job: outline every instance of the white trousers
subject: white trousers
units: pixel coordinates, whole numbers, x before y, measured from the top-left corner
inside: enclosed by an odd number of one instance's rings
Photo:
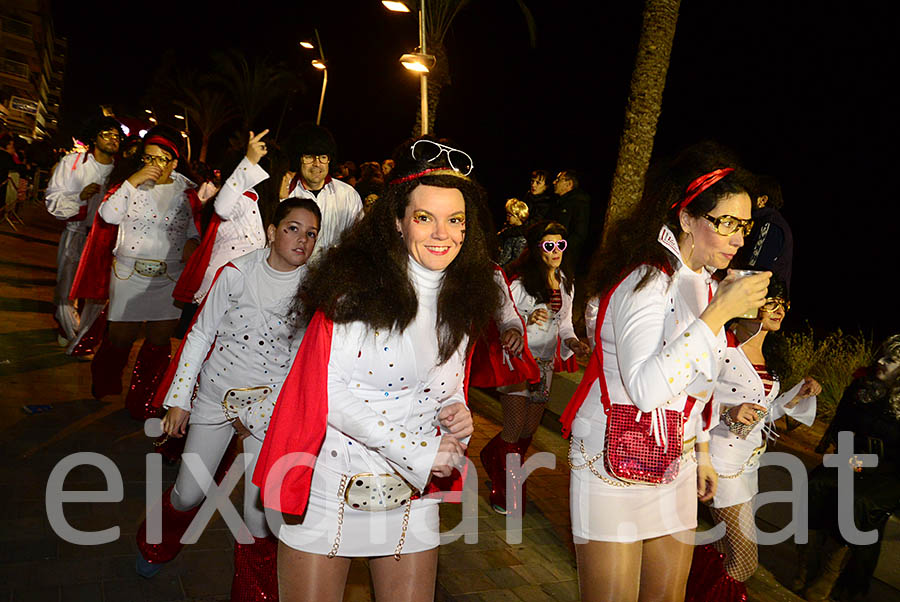
[[[234,433],[231,423],[226,422],[218,425],[192,424],[188,431],[184,454],[197,454],[206,468],[206,474],[194,475],[182,461],[171,496],[172,505],[176,510],[185,511],[195,507],[203,502],[210,487],[219,464]],[[251,534],[258,539],[270,535],[260,499],[260,489],[250,481],[263,443],[251,436],[243,440],[244,453],[251,456],[244,466],[244,499],[243,520]]]

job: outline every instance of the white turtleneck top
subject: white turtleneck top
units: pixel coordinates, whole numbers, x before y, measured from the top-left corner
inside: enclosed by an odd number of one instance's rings
[[[194,324],[187,334],[177,370],[164,402],[165,408],[178,407],[192,411],[191,424],[221,424],[236,413],[239,418],[257,438],[263,439],[281,386],[288,373],[293,356],[303,336],[303,331],[293,332],[287,313],[299,285],[307,270],[305,265],[288,272],[277,271],[268,264],[269,248],[255,250],[234,260],[222,270],[209,292]],[[222,403],[228,390],[266,386],[270,390],[263,403],[226,415]],[[199,384],[197,398],[191,401],[195,383]]]
[[[419,490],[425,488],[440,441],[437,416],[443,407],[456,403],[464,403],[465,350],[468,340],[464,338],[454,355],[442,365],[438,366],[438,343],[436,331],[437,298],[442,284],[443,272],[429,270],[409,258],[408,273],[418,298],[418,311],[415,318],[404,331],[373,331],[361,322],[334,325],[330,360],[328,366],[328,413],[326,435],[317,463],[340,473],[351,475],[363,472],[400,474]]]

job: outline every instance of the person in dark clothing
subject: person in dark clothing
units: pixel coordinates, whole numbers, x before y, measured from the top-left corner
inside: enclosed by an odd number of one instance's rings
[[[754,202],[753,214],[754,226],[736,260],[735,265],[744,265],[755,270],[772,271],[773,275],[785,283],[789,295],[792,263],[793,243],[791,228],[780,212],[783,203],[783,199],[780,186],[774,178],[767,176],[757,176],[751,196]]]
[[[856,378],[844,393],[832,421],[816,451],[822,453],[838,440],[839,431],[853,432],[853,453],[877,455],[877,466],[869,460],[864,466],[853,456],[853,522],[859,531],[877,530],[877,540],[868,546],[845,540],[838,518],[839,469],[818,466],[811,474],[809,484],[809,528],[817,531],[818,546],[807,546],[822,557],[819,563],[809,562],[809,580],[805,592],[806,600],[851,599],[866,595],[877,564],[888,518],[900,508],[900,334],[894,334],[883,343],[877,361],[857,373]],[[802,574],[796,585],[802,585]]]
[[[557,222],[563,225],[567,231],[568,247],[566,253],[566,260],[572,274],[579,267],[579,259],[586,245],[590,226],[590,196],[580,188],[577,173],[572,169],[567,169],[560,172],[554,181],[554,191],[558,198],[548,214],[547,219]]]
[[[529,206],[521,200],[514,198],[509,198],[505,204],[506,214],[506,226],[497,234],[500,245],[500,256],[497,263],[502,267],[509,263],[518,259],[527,246],[526,233],[527,228],[524,224],[529,220]]]
[[[5,181],[10,171],[19,171],[19,165],[16,159],[15,137],[12,134],[6,133],[0,136],[0,183]]]
[[[547,214],[555,203],[554,195],[550,189],[551,177],[548,171],[539,169],[531,172],[529,192],[521,199],[528,205],[530,212],[530,218],[533,223],[547,219]]]

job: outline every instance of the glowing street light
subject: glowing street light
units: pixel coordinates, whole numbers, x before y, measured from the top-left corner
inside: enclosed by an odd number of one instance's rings
[[[405,2],[399,1],[386,0],[382,0],[382,4],[389,10],[396,12],[411,12],[411,9],[407,6]]]
[[[426,47],[426,17],[425,0],[420,0],[418,13],[419,29],[419,52],[404,54],[400,59],[401,64],[408,70],[418,73],[420,78],[420,89],[421,135],[428,134],[428,124],[429,120],[427,82],[427,74],[435,63],[435,57],[427,54]],[[410,7],[403,1],[382,0],[382,4],[389,10],[396,12],[411,12]]]
[[[185,120],[185,116],[179,114],[175,114],[172,116],[176,119],[181,120]]]
[[[400,61],[403,67],[411,71],[419,73],[428,73],[435,63],[436,58],[432,55],[429,55],[417,53],[408,53],[401,56]]]
[[[319,58],[311,61],[312,66],[323,73],[323,80],[322,87],[317,115],[316,124],[320,125],[323,107],[328,75],[326,62],[323,47],[317,29],[314,29],[314,31],[319,52]],[[307,49],[313,49],[316,47],[310,41],[301,41],[300,46]]]

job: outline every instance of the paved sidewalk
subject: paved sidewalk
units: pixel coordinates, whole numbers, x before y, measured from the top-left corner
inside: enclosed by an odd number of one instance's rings
[[[17,234],[0,228],[0,387],[0,454],[9,460],[0,467],[0,486],[7,492],[0,500],[0,602],[12,600],[116,602],[208,601],[228,599],[231,581],[233,539],[217,513],[198,543],[188,548],[151,581],[140,578],[134,573],[134,535],[144,513],[146,459],[151,446],[141,424],[130,419],[122,406],[122,398],[91,399],[89,363],[66,357],[56,342],[52,312],[56,243],[62,226],[33,204],[21,212],[27,223]],[[441,547],[436,599],[450,601],[562,601],[579,599],[568,512],[568,469],[565,462],[566,447],[551,416],[536,437],[532,451],[548,451],[556,458],[555,469],[539,468],[528,480],[528,510],[522,525],[521,542],[507,542],[505,518],[489,509],[478,452],[499,429],[499,404],[480,390],[471,392],[476,428],[469,451],[479,476],[477,543],[453,542]],[[74,452],[93,452],[111,459],[122,482],[123,498],[112,502],[64,503],[65,516],[73,528],[92,531],[117,528],[119,537],[101,546],[77,546],[66,542],[54,530],[47,518],[46,489],[49,476],[62,460]],[[794,555],[788,544],[761,550],[762,567],[749,583],[753,600],[799,600],[778,582],[790,582]],[[83,466],[72,469],[65,480],[65,490],[102,491],[112,487],[97,468]],[[345,600],[359,602],[373,599],[365,561],[353,562]],[[446,532],[460,523],[462,507],[446,503],[442,508],[442,526]],[[897,591],[880,582],[871,600],[898,600]],[[774,510],[760,517],[775,529],[784,523],[784,511]],[[784,475],[763,476],[764,487],[784,489]],[[28,416],[21,407],[28,404],[53,405],[46,411]],[[163,466],[164,487],[174,479],[176,468]],[[240,486],[231,497],[239,509]]]

